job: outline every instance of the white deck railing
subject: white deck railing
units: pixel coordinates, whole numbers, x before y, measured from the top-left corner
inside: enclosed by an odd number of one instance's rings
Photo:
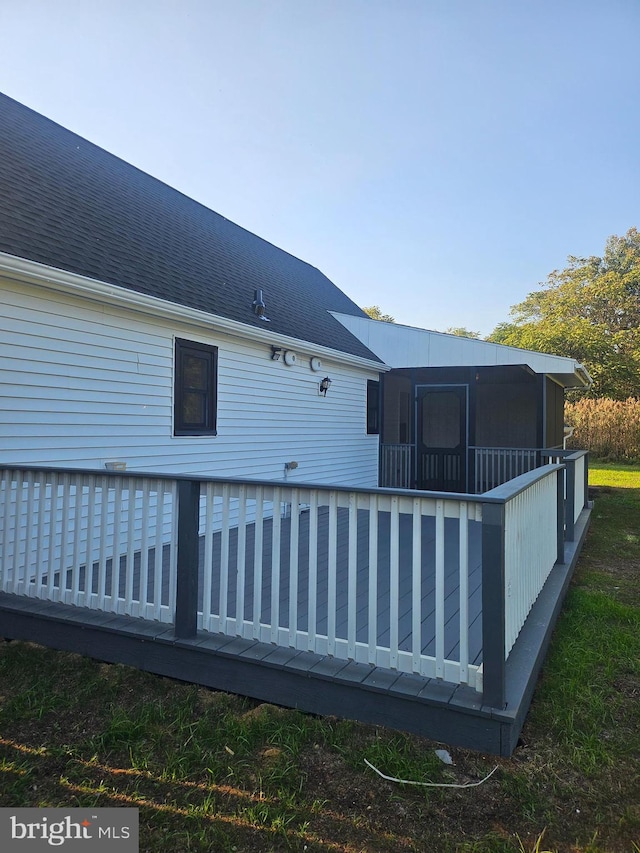
[[[207,480],[202,482],[198,512],[200,528],[200,590],[197,620],[199,628],[461,683],[476,685],[477,663],[470,659],[469,616],[472,571],[479,584],[479,531],[475,533],[475,551],[470,541],[473,525],[481,521],[481,504],[469,500],[421,494]],[[178,521],[177,481],[112,473],[37,471],[13,468],[2,472],[0,492],[1,555],[0,588],[5,592],[133,616],[172,622],[176,600]]]
[[[384,489],[353,489],[247,481],[12,467],[0,470],[0,588],[2,592],[176,624],[176,635],[185,636],[200,629],[481,688],[500,653],[491,647],[496,618],[507,656],[562,549],[564,501],[558,479],[564,468],[556,464],[537,470],[481,496]],[[577,518],[584,502],[586,461],[577,454],[566,467],[574,473],[572,513]]]
[[[505,508],[505,658],[506,660],[530,612],[557,560],[558,552],[557,492],[560,470],[552,468],[549,473],[506,501]]]
[[[473,447],[469,451],[474,455],[475,489],[476,494],[487,492],[494,488],[536,468],[540,463],[540,455],[538,450],[530,448],[511,448]]]
[[[407,489],[411,487],[413,476],[412,460],[413,456],[413,446],[409,444],[393,443],[395,444],[381,443],[379,450],[379,484],[383,487],[402,489]]]
[[[5,592],[116,613],[171,622],[175,605],[176,529],[177,507],[175,482],[158,478],[123,477],[48,470],[14,470],[2,472],[0,484],[0,589]]]
[[[461,500],[373,491],[208,482],[203,490],[207,520],[204,526],[204,590],[197,625],[204,629],[403,671],[474,685],[478,667],[469,660],[469,605],[471,562],[469,539],[470,523],[481,521],[481,504]],[[457,619],[455,634],[456,659],[450,659],[445,641],[445,622]],[[209,520],[222,514],[223,527],[219,533]],[[215,584],[214,565],[229,566]],[[452,519],[457,532],[444,531]],[[225,522],[230,516],[237,520],[233,529]],[[433,655],[423,652],[433,639]]]

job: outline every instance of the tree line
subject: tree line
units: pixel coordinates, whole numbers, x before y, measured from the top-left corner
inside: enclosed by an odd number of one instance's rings
[[[640,232],[633,226],[622,236],[611,235],[607,240],[602,256],[581,257],[569,256],[565,269],[552,271],[543,284],[510,310],[510,320],[499,324],[486,339],[493,342],[556,355],[572,357],[585,365],[595,382],[588,396],[622,401],[640,396]],[[395,318],[382,312],[378,305],[363,309],[375,319],[393,322]],[[477,338],[479,334],[459,326],[445,331],[454,334]]]

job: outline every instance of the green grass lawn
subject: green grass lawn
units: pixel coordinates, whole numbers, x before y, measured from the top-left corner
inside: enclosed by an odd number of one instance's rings
[[[640,853],[640,467],[593,465],[591,475],[595,499],[592,526],[551,647],[518,748],[510,759],[497,759],[466,750],[449,749],[455,764],[446,767],[434,754],[438,744],[414,736],[330,718],[319,718],[25,643],[0,643],[0,806],[134,806],[140,808],[141,852],[172,853],[187,851],[354,853],[361,851],[458,851],[462,853],[521,853],[532,850],[584,853]],[[365,759],[388,774],[406,779],[462,784],[483,778],[497,763],[498,771],[483,785],[465,790],[409,787],[381,780],[364,764]]]

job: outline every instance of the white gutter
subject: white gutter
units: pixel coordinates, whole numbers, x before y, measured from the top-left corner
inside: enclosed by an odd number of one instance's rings
[[[272,332],[267,329],[250,325],[131,290],[122,286],[110,284],[81,275],[15,256],[0,251],[0,274],[9,280],[41,286],[57,291],[89,299],[97,303],[123,307],[146,315],[184,322],[208,329],[217,329],[235,337],[293,349],[302,349],[310,354],[349,365],[379,372],[386,372],[391,368],[379,362],[304,340]]]

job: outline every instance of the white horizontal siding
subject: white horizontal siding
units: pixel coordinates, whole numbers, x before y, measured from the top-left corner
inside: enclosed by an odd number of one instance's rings
[[[252,341],[250,327],[246,340],[224,333],[207,334],[186,325],[172,326],[163,320],[47,290],[1,280],[0,335],[0,446],[1,462],[101,468],[107,461],[124,460],[130,470],[284,480],[284,462],[297,461],[299,467],[289,473],[288,482],[323,482],[365,487],[377,485],[377,436],[366,436],[366,380],[377,377],[376,373],[324,359],[321,373],[311,372],[308,360],[315,354],[311,344],[297,349],[298,363],[292,367],[272,360],[269,346]],[[218,436],[173,437],[173,357],[175,336],[218,346]],[[318,384],[325,374],[334,381],[326,397],[318,395]]]

